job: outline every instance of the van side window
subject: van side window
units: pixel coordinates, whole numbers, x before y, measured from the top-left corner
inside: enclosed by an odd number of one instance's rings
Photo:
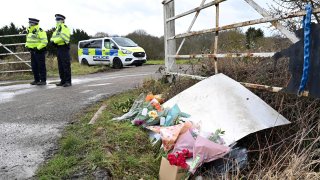
[[[104,47],[107,49],[111,49],[111,44],[109,39],[105,39],[104,42]]]
[[[112,41],[110,43],[110,49],[118,49],[117,45]]]
[[[91,42],[86,41],[84,42],[80,42],[79,47],[80,48],[88,48],[88,47],[90,43]]]
[[[93,48],[97,49],[97,48],[101,49],[102,47],[102,40],[93,40],[93,42],[92,40],[88,46],[88,48]]]

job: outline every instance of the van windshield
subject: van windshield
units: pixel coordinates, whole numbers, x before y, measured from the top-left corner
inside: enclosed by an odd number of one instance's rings
[[[130,39],[121,37],[116,37],[112,39],[120,46],[125,47],[135,47],[139,46]]]

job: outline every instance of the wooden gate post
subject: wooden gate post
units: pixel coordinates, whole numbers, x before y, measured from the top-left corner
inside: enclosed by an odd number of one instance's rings
[[[169,57],[169,55],[175,55],[176,53],[176,41],[177,40],[173,39],[168,40],[168,36],[169,37],[175,36],[175,22],[174,20],[167,22],[167,19],[175,16],[175,9],[174,0],[166,0],[168,1],[163,1],[164,17],[164,29],[165,57],[165,62],[166,72],[171,72],[176,70],[177,69],[176,65],[176,61],[174,57]]]

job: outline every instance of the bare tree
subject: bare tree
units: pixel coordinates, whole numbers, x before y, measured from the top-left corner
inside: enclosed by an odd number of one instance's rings
[[[92,37],[97,38],[108,37],[108,33],[102,32],[98,32]]]
[[[273,0],[276,4],[278,6],[272,6],[271,8],[274,14],[285,13],[296,11],[304,10],[306,5],[309,3],[311,3],[312,7],[315,8],[320,8],[320,4],[319,0]],[[301,22],[302,18],[295,18],[291,19],[285,20],[282,21],[285,26],[291,30],[294,31],[300,28],[301,26]],[[320,14],[314,14],[313,19],[313,21],[319,24],[320,22]]]

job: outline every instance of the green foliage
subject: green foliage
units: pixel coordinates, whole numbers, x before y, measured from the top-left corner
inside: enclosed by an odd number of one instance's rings
[[[238,53],[243,52],[246,50],[245,45],[245,36],[243,32],[239,29],[233,29],[235,30],[230,30],[221,32],[219,35],[218,48],[218,52],[221,53]]]
[[[74,31],[73,29],[73,32],[70,38],[71,43],[75,44],[79,44],[77,43],[82,40],[86,40],[90,38],[90,36],[83,30],[79,29],[75,29]]]
[[[127,99],[126,101],[122,102],[115,102],[112,104],[113,108],[120,111],[124,113],[127,113],[130,109],[132,106],[134,102],[134,99],[132,98]]]
[[[77,164],[77,158],[74,156],[68,156],[68,157],[61,155],[57,155],[46,164],[46,169],[40,169],[38,172],[38,179],[44,180],[51,179],[63,179],[67,178],[69,173],[73,171],[73,167]]]
[[[143,30],[137,30],[132,33],[128,34],[129,35],[125,36],[131,39],[135,42],[141,47],[145,49],[147,56],[148,59],[162,59],[164,56],[164,43],[162,38],[160,38],[153,36],[149,34]]]
[[[64,139],[62,140],[61,147],[61,151],[66,155],[70,155],[80,150],[82,143],[83,145],[83,140],[79,137],[75,136],[77,135],[71,134],[73,135],[68,136]]]
[[[24,26],[20,27],[20,28],[14,25],[14,23],[10,23],[10,25],[2,26],[4,27],[0,28],[0,36],[3,35],[10,35],[22,33],[25,28]],[[25,42],[25,37],[21,36],[23,37],[12,37],[0,38],[0,42],[3,44],[23,43]],[[0,47],[0,53],[9,53],[2,47]],[[13,46],[9,48],[12,50],[15,52],[17,47]]]
[[[246,45],[247,49],[250,49],[256,45],[254,44],[258,41],[257,40],[264,37],[264,33],[263,32],[260,28],[256,30],[255,28],[251,27],[246,31],[245,35],[246,33]]]
[[[225,134],[225,131],[221,130],[222,129],[218,129],[215,131],[216,132],[212,134],[209,138],[209,140],[217,143],[221,136]]]

